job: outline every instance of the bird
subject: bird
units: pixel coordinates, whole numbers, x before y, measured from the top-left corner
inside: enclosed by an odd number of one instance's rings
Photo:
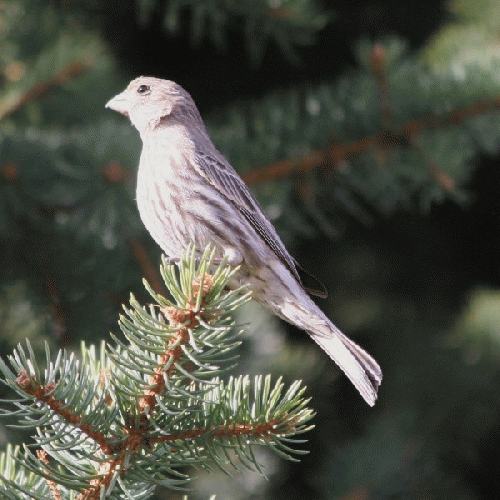
[[[263,209],[239,175],[212,142],[196,105],[189,93],[175,82],[148,76],[141,76],[131,81],[125,90],[111,99],[105,106],[128,117],[140,135],[143,146],[138,167],[136,196],[140,216],[146,228],[169,259],[178,259],[191,242],[200,250],[210,243],[218,249],[220,258],[225,257],[230,265],[239,266],[238,279],[240,283],[245,283],[252,294],[252,298],[266,307],[279,317],[305,331],[343,371],[369,405],[374,406],[382,376],[381,368],[369,354],[339,330],[312,299],[310,295],[325,297],[327,292],[317,279],[306,273],[289,253]]]

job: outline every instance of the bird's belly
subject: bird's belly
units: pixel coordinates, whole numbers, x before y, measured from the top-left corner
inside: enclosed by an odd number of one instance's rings
[[[160,188],[162,184],[156,183],[154,190],[145,190],[149,187],[146,182],[142,182],[139,175],[137,187],[137,201],[141,218],[153,238],[166,254],[170,257],[179,257],[187,248],[190,243],[194,244],[200,253],[210,243],[220,250],[216,256],[221,259],[224,255],[224,250],[233,246],[236,242],[229,240],[225,219],[230,216],[215,216],[197,200],[195,195],[187,190],[174,191]]]

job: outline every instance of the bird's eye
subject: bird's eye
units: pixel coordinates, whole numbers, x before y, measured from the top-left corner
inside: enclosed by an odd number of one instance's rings
[[[138,93],[141,94],[146,94],[150,92],[150,87],[147,85],[140,85],[137,90]]]

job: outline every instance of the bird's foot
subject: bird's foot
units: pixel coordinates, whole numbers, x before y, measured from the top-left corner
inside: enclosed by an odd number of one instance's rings
[[[166,257],[165,261],[167,265],[175,264],[179,263],[180,259],[179,257]],[[217,265],[219,265],[222,261],[223,260],[219,258],[215,258],[212,260],[212,264]],[[200,257],[195,257],[195,261],[198,265],[200,261]]]

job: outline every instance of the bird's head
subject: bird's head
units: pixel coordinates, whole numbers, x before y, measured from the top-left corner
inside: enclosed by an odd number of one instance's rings
[[[105,106],[129,117],[132,123],[138,130],[142,134],[157,127],[164,118],[174,115],[178,108],[184,108],[188,111],[194,111],[198,114],[196,107],[190,95],[180,86],[172,81],[142,76],[133,80],[124,91],[112,98]]]

